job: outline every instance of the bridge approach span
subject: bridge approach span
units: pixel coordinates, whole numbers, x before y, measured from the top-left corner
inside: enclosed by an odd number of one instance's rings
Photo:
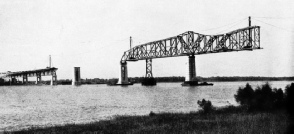
[[[56,84],[57,80],[57,77],[56,72],[58,69],[59,68],[51,67],[46,67],[48,68],[40,69],[24,71],[13,72],[9,72],[5,75],[1,77],[4,78],[10,78],[11,80],[16,78],[17,77],[22,77],[23,79],[22,83],[24,84],[28,82],[28,77],[36,77],[36,84],[38,84],[40,83],[42,79],[40,78],[43,76],[51,76],[51,85],[52,85]]]

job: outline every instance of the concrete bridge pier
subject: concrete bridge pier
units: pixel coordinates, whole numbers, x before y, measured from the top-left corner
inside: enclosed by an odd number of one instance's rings
[[[195,59],[195,55],[189,55],[188,61],[189,65],[188,63],[188,69],[187,73],[188,72],[186,77],[184,83],[182,83],[182,86],[210,86],[214,85],[212,83],[202,82],[198,83],[200,82],[196,79],[196,70]]]
[[[23,74],[22,78],[23,77],[22,83],[25,84],[28,82],[28,75],[27,74]]]
[[[193,81],[194,78],[196,78],[196,74],[195,59],[195,55],[189,55],[188,60],[188,73],[186,77],[185,81]]]
[[[73,79],[72,80],[72,85],[81,85],[81,78],[80,71],[80,67],[74,67]],[[52,77],[53,79],[53,76]]]
[[[119,80],[118,84],[129,84],[128,77],[127,62],[125,61],[121,61],[120,63],[121,67],[120,70],[121,68],[121,77],[120,78],[122,79]]]
[[[196,78],[196,74],[195,61],[195,56],[193,55],[189,55],[188,60],[188,69],[186,77],[184,83],[182,83],[182,86],[193,86],[198,85],[198,81],[194,78]]]

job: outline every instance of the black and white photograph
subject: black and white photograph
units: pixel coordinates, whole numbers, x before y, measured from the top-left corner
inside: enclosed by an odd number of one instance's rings
[[[279,1],[273,0],[148,0],[0,0],[0,133],[9,134],[45,134],[49,133],[60,134],[150,134],[217,134],[251,134],[255,133],[272,134],[294,134],[294,1],[288,0]]]

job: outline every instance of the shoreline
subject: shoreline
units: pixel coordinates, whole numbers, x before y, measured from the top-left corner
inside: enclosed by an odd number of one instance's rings
[[[278,81],[293,82],[294,80],[237,80],[235,81],[206,81],[209,82],[215,82],[219,83],[228,82],[259,82],[257,81],[264,82],[271,82]],[[5,87],[12,86],[52,86],[52,85],[48,84],[39,85],[33,84],[17,84],[5,85],[1,85],[0,83],[0,87],[3,86],[7,86]],[[85,85],[108,85],[108,83],[94,83],[92,84],[82,84],[78,86]],[[179,81],[171,82],[167,81],[167,82],[160,81],[156,83],[181,83],[185,81]],[[63,85],[73,85],[71,84],[55,84],[57,85],[53,85],[54,86]],[[140,83],[132,83],[135,84],[142,84]],[[155,84],[154,86],[156,86]]]
[[[202,110],[194,112],[186,113],[154,113],[152,112],[148,115],[142,115],[132,116],[130,115],[118,116],[112,119],[80,124],[68,124],[55,126],[43,127],[34,127],[22,130],[12,131],[4,131],[4,133],[184,133],[241,133],[285,133],[289,124],[287,111],[283,110],[280,110],[268,112],[246,112],[245,108],[238,106],[228,106],[226,107],[218,108],[209,113],[206,113]]]
[[[292,76],[269,77],[263,76],[218,76],[204,77],[198,76],[197,79],[200,82],[240,82],[245,81],[243,82],[256,81],[294,81],[294,77]],[[94,85],[105,84],[116,83],[118,80],[118,78],[105,79],[101,78],[95,78],[89,79],[85,78],[87,79],[82,79],[82,85]],[[185,81],[185,77],[181,76],[170,76],[168,77],[154,77],[157,83],[180,83]],[[35,81],[28,81],[28,84],[22,84],[22,82],[12,83],[11,83],[0,78],[0,86],[21,85],[19,86],[26,85],[34,85]],[[72,85],[72,84],[71,80],[67,79],[60,79],[59,81],[58,79],[56,85]],[[142,83],[142,80],[146,77],[129,77],[129,82],[136,83]],[[50,85],[50,80],[46,80],[41,82],[45,85]],[[99,82],[94,80],[99,79]]]

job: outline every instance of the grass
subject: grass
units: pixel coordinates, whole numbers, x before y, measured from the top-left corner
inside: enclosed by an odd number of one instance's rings
[[[289,124],[288,117],[287,113],[285,111],[263,112],[255,112],[251,113],[245,112],[244,108],[231,106],[215,110],[209,113],[204,113],[203,111],[186,113],[165,113],[153,114],[142,116],[119,116],[111,120],[106,120],[84,124],[70,124],[62,126],[58,126],[42,128],[29,128],[29,129],[11,132],[4,132],[7,133],[73,133],[102,133],[106,134],[121,133],[266,133],[285,133]]]

